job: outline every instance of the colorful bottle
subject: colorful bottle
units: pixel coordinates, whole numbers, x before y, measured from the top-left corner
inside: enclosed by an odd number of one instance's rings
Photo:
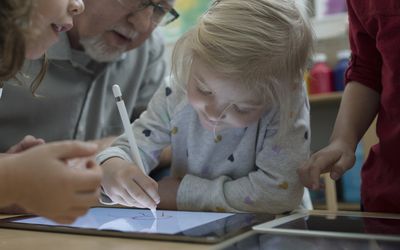
[[[337,57],[338,61],[333,70],[334,86],[334,90],[337,91],[342,91],[344,90],[345,80],[345,72],[348,66],[349,60],[351,54],[350,50],[342,50],[337,53]]]
[[[306,70],[304,73],[303,79],[304,77],[304,82],[306,89],[307,93],[310,94],[310,74],[309,70]]]
[[[310,71],[310,94],[317,94],[331,92],[333,91],[333,78],[332,71],[326,62],[327,58],[326,54],[320,53],[316,53],[313,58],[314,64]]]
[[[345,172],[341,179],[342,185],[342,193],[343,201],[346,202],[356,203],[360,203],[360,199],[361,177],[361,169],[364,161],[364,157],[363,144],[359,143],[357,147],[355,152],[356,160],[352,168]]]

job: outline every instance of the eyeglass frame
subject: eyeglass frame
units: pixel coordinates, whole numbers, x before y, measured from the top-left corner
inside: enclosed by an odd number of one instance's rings
[[[154,7],[152,19],[154,20],[155,15],[153,14],[158,12],[155,11],[161,12],[164,14],[160,15],[160,19],[154,22],[157,25],[161,26],[165,26],[179,18],[179,14],[172,6],[167,8],[161,2],[159,3],[155,3],[151,0],[140,0],[139,4],[133,12],[133,14],[141,11],[144,10],[149,7]],[[171,16],[171,19],[166,21],[167,22],[162,22],[163,20],[168,14]]]

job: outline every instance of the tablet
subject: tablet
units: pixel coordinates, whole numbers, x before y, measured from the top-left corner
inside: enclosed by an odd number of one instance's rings
[[[68,233],[104,236],[112,236],[128,238],[154,239],[165,240],[208,243],[216,243],[244,232],[251,229],[253,225],[274,219],[274,215],[264,214],[200,212],[157,210],[157,218],[154,218],[150,210],[146,209],[121,208],[109,207],[96,207],[90,209],[87,214],[79,218],[72,224],[68,225],[58,224],[42,217],[34,216],[20,216],[8,218],[0,220],[0,227],[6,228]]]
[[[257,231],[285,234],[306,235],[326,236],[348,238],[371,239],[389,240],[400,241],[400,216],[394,215],[373,214],[352,212],[337,212],[333,213],[325,212],[302,211],[291,215],[258,225],[252,228]]]
[[[270,234],[272,233],[256,233],[240,239],[238,240],[232,240],[222,243],[221,250],[266,250],[270,249],[289,250],[301,249],[308,250],[335,250],[339,249],[354,250],[391,250],[400,249],[400,242],[394,241],[367,239],[361,239],[334,237],[326,237],[306,235]]]

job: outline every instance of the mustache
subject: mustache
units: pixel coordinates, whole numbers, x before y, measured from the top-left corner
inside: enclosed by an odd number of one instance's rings
[[[132,28],[121,25],[115,25],[111,30],[121,35],[130,40],[134,40],[138,35],[138,32],[133,29]]]

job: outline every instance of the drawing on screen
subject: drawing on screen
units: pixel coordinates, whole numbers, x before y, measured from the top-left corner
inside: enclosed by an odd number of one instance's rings
[[[132,216],[122,217],[118,217],[114,215],[108,214],[108,217],[113,218],[113,219],[101,225],[98,229],[104,230],[104,229],[108,230],[129,231],[152,232],[157,232],[158,226],[158,222],[163,220],[167,220],[173,218],[174,216],[166,214],[162,212],[157,213],[157,218],[154,218],[151,213],[141,212],[137,212]]]
[[[156,219],[151,213],[138,212],[137,215],[130,217],[126,217],[125,219],[140,220],[163,220],[172,218],[174,216],[166,214],[163,211],[159,213],[157,211],[157,215]],[[108,216],[112,218],[118,219],[122,218],[120,217],[114,216],[109,214]]]

